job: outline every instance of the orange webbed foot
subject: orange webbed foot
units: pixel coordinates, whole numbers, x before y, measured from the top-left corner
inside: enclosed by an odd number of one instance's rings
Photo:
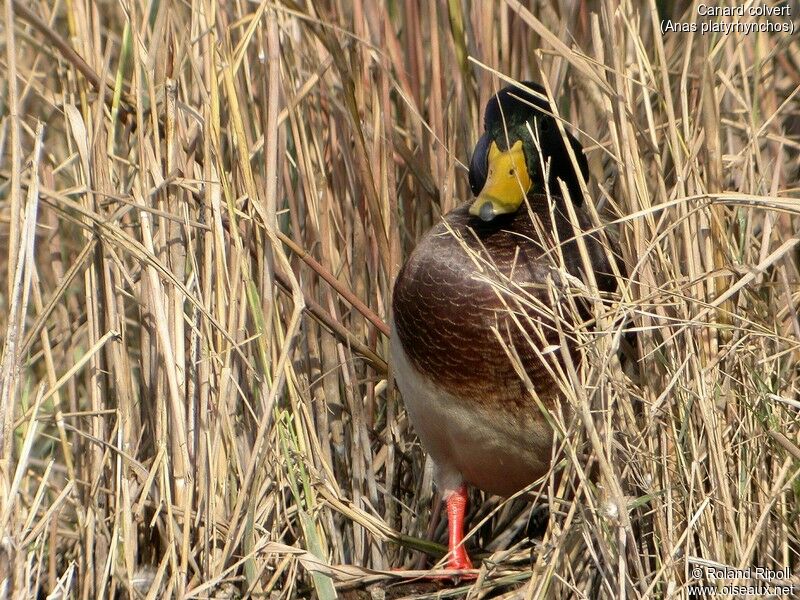
[[[446,497],[449,535],[448,537],[449,557],[447,568],[451,570],[473,570],[473,565],[464,547],[464,524],[467,502],[467,493],[466,484],[462,485]]]

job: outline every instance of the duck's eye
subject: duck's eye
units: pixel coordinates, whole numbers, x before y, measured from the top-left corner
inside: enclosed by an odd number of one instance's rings
[[[513,176],[515,173],[515,169],[510,169],[509,171],[509,175]]]

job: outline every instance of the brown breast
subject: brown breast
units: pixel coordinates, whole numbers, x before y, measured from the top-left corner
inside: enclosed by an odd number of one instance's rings
[[[528,376],[542,399],[551,403],[557,394],[557,388],[530,342],[541,348],[558,343],[558,334],[554,331],[553,308],[547,279],[561,285],[552,225],[545,196],[532,195],[528,198],[535,221],[523,205],[517,213],[486,223],[468,214],[469,202],[451,212],[424,236],[398,275],[393,292],[393,312],[399,340],[415,368],[449,392],[467,401],[493,405],[513,411],[531,405],[532,401],[497,335],[514,347]],[[602,291],[611,291],[616,287],[605,253],[595,237],[585,236],[587,247],[598,285]],[[565,266],[569,274],[582,279],[582,261],[575,240],[560,244]],[[555,219],[559,240],[573,240],[574,232],[565,213],[562,199],[556,198]],[[588,218],[578,209],[579,221],[583,229],[588,229]],[[561,321],[568,334],[573,323]]]

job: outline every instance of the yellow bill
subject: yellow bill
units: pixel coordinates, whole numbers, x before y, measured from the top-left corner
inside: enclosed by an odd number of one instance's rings
[[[487,179],[478,197],[471,206],[469,212],[485,221],[491,221],[496,215],[512,213],[516,211],[525,198],[532,184],[527,169],[522,140],[518,140],[508,151],[501,151],[493,141],[489,150]]]

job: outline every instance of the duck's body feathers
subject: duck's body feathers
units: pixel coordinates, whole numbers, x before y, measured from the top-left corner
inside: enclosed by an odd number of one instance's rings
[[[540,349],[560,343],[552,311],[552,285],[563,286],[562,270],[585,281],[579,249],[562,198],[531,194],[528,199],[529,208],[487,223],[469,215],[467,203],[457,208],[425,235],[402,269],[395,283],[392,355],[398,384],[417,432],[437,466],[439,487],[447,491],[460,476],[483,490],[503,495],[511,494],[541,476],[549,467],[553,433],[506,351],[513,347],[530,382],[545,405],[552,405],[559,396],[558,387],[531,344]],[[612,291],[616,284],[603,246],[595,236],[583,236],[600,291]],[[590,229],[588,219],[579,207],[575,207],[580,230]],[[554,231],[559,236],[563,268],[557,255]],[[555,228],[549,215],[552,200]],[[569,334],[570,322],[560,323]]]

